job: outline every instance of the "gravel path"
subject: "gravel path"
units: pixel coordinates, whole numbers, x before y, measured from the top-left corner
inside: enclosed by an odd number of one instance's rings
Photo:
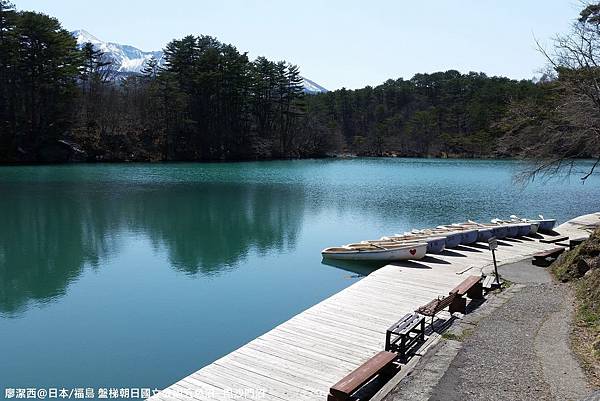
[[[405,400],[421,401],[485,401],[503,400],[512,401],[575,401],[583,399],[591,393],[583,374],[569,347],[570,320],[573,308],[571,296],[566,286],[553,283],[545,270],[523,262],[505,267],[500,273],[509,280],[523,282],[501,295],[506,298],[501,302],[487,301],[496,306],[483,304],[479,319],[476,312],[461,323],[461,342],[445,340],[426,360],[385,399],[389,401]],[[448,347],[458,350],[453,359],[448,358]],[[425,384],[419,377],[421,373],[430,378]],[[441,358],[437,358],[436,352],[441,352]],[[435,376],[432,372],[443,372]]]

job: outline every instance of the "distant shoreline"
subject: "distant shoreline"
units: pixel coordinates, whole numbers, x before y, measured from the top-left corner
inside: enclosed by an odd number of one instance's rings
[[[415,156],[387,155],[378,156],[372,155],[338,154],[340,155],[330,155],[319,157],[297,157],[261,159],[201,160],[109,160],[87,161],[32,161],[0,162],[0,167],[33,166],[53,166],[76,165],[92,165],[96,164],[100,165],[117,164],[154,164],[158,165],[163,164],[183,164],[187,163],[206,164],[241,163],[262,162],[291,161],[310,160],[339,160],[362,159],[435,159],[443,160],[445,159],[458,160],[519,160],[513,156],[495,156],[475,155],[471,156],[465,155],[450,155],[446,156],[432,155]]]

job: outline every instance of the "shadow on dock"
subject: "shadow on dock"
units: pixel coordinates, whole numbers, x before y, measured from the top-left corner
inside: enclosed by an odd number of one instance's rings
[[[478,249],[475,249],[478,247],[472,247],[472,245],[471,244],[467,245],[460,245],[457,247],[452,249],[457,250],[470,252],[474,252],[481,253],[482,251]]]
[[[446,256],[461,257],[467,257],[467,255],[464,255],[460,253],[452,251],[448,249],[445,249],[440,255]],[[458,249],[458,247],[456,248],[452,248],[454,249]]]
[[[356,261],[333,260],[329,259],[322,259],[321,263],[324,265],[334,267],[346,271],[350,272],[358,276],[363,277],[367,276],[374,271],[386,265],[386,262],[380,262],[366,261],[362,262]]]
[[[406,267],[418,269],[431,269],[431,267],[423,264],[419,263],[421,261],[425,261],[425,258],[422,259],[418,261],[409,260],[405,261],[398,261],[390,263],[390,265],[392,265],[400,267]]]
[[[445,260],[437,258],[428,254],[423,258],[420,260],[423,262],[438,264],[444,264],[449,265],[452,263]]]

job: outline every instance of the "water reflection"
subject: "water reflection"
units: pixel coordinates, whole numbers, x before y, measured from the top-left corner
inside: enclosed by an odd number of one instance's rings
[[[321,263],[324,265],[330,266],[353,273],[357,277],[363,277],[368,275],[374,271],[388,264],[384,262],[370,261],[361,261],[341,260],[323,259]]]
[[[255,184],[236,185],[212,183],[129,186],[125,185],[54,183],[52,188],[31,184],[3,184],[0,204],[0,314],[15,316],[25,310],[30,301],[44,302],[65,294],[66,287],[81,274],[85,266],[97,269],[104,260],[119,252],[120,247],[128,246],[127,235],[144,236],[150,239],[157,252],[166,252],[173,268],[190,275],[214,275],[224,270],[234,268],[251,251],[263,253],[273,250],[281,251],[293,249],[300,229],[305,197],[302,186],[265,185]]]

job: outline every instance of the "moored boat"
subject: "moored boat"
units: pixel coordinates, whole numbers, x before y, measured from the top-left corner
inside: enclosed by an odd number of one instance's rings
[[[506,221],[498,219],[493,219],[492,221],[493,223],[507,227],[507,236],[512,237],[520,237],[524,236],[529,235],[533,232],[533,233],[537,232],[537,225],[532,223],[523,221],[514,220],[512,215],[510,221]]]
[[[374,242],[378,243],[383,242],[392,242],[396,243],[408,241],[419,241],[427,243],[427,253],[438,254],[444,251],[446,244],[446,238],[442,236],[428,236],[424,235],[408,234],[402,235],[396,234],[396,235],[387,237],[383,237],[377,241],[367,241],[373,243]]]
[[[443,230],[448,230],[458,232],[461,234],[461,244],[471,244],[477,242],[478,236],[478,229],[474,227],[465,226],[460,224],[451,224],[453,225],[439,226],[436,228]]]
[[[413,234],[430,236],[435,237],[445,237],[445,248],[454,248],[460,245],[462,241],[462,235],[460,231],[454,231],[446,229],[427,229],[423,230],[414,230],[410,233],[405,234]]]
[[[509,221],[516,223],[522,223],[529,224],[530,226],[529,233],[524,235],[533,235],[537,233],[539,228],[539,222],[523,218],[520,218],[515,215],[510,216],[511,220]]]
[[[477,228],[480,234],[477,241],[486,242],[492,237],[496,237],[498,239],[506,238],[507,234],[507,227],[502,225],[487,223],[487,224],[475,222],[475,221],[470,220],[465,223],[460,223],[458,224],[466,228]],[[489,234],[491,229],[491,235]]]
[[[532,219],[520,218],[514,215],[510,216],[513,221],[516,220],[527,223],[530,223],[532,226],[530,233],[534,234],[537,232],[552,232],[554,227],[556,223],[556,219],[545,219],[543,215],[539,215],[539,219]],[[534,228],[533,226],[537,226]]]
[[[381,246],[377,244],[368,243],[352,244],[346,246],[325,248],[321,253],[324,258],[344,260],[361,260],[384,261],[396,261],[416,259],[421,259],[426,255],[427,243],[423,242],[413,242],[415,243],[392,244]]]
[[[496,218],[491,220],[492,223],[506,228],[506,237],[513,238],[515,238],[519,236],[519,232],[520,228],[517,224],[513,223],[506,222],[502,220]]]
[[[539,219],[532,219],[533,222],[537,222],[539,226],[538,231],[541,232],[552,232],[554,227],[556,223],[556,219],[545,219],[543,215],[539,215]]]
[[[556,222],[556,220],[552,219],[543,219],[545,220],[540,220],[538,221],[539,227],[538,231],[543,232],[552,232]]]

